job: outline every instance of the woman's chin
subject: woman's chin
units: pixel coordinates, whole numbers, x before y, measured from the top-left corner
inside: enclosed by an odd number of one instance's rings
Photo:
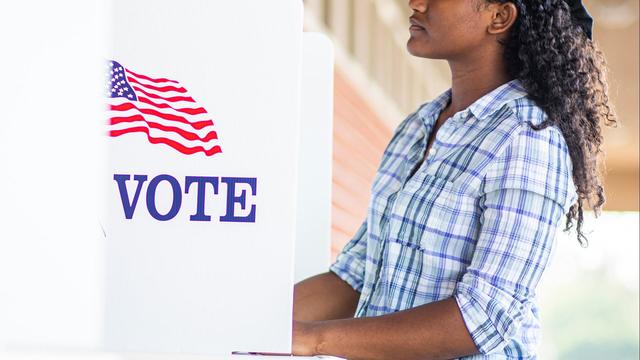
[[[413,38],[410,38],[407,43],[406,47],[408,52],[412,55],[417,57],[428,58],[432,58],[432,52],[428,45],[423,42],[420,42]]]

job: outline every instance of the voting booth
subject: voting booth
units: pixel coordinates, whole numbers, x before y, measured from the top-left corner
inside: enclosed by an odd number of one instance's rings
[[[106,69],[110,93],[109,160],[112,180],[108,190],[106,344],[111,350],[213,353],[240,350],[289,353],[291,338],[286,336],[292,324],[292,276],[294,244],[302,33],[302,4],[298,1],[264,2],[229,2],[193,1],[191,5],[173,1],[135,2],[114,0],[114,9],[127,8],[113,13],[112,57]],[[146,34],[144,41],[131,34]],[[278,301],[288,306],[274,307]]]
[[[91,56],[101,56],[100,66],[75,67],[83,81],[79,96],[90,109],[67,118],[70,127],[83,121],[100,130],[100,136],[85,136],[83,152],[92,155],[78,163],[93,174],[79,199],[66,197],[66,203],[83,202],[80,227],[56,228],[21,235],[18,229],[34,224],[24,211],[14,215],[2,212],[14,225],[0,230],[3,259],[26,254],[45,239],[84,246],[58,254],[74,262],[74,272],[63,272],[53,266],[46,271],[34,270],[33,286],[61,286],[76,307],[45,306],[49,311],[62,310],[55,322],[27,316],[41,302],[46,304],[45,293],[35,292],[39,299],[19,304],[24,292],[19,284],[0,278],[13,295],[0,301],[3,308],[16,309],[16,315],[0,326],[0,353],[4,350],[72,351],[76,349],[116,353],[196,354],[226,356],[235,351],[290,354],[294,276],[297,280],[328,270],[331,179],[332,49],[326,36],[302,33],[303,5],[301,1],[135,1],[113,0],[107,5],[86,5],[87,23],[96,33],[78,34],[94,46]],[[65,318],[72,320],[65,338],[48,337]],[[9,169],[20,168],[20,153],[0,158]],[[86,285],[66,290],[63,285],[77,280],[83,270]],[[64,98],[64,91],[49,93],[52,109]],[[48,220],[52,225],[69,214],[51,212]],[[63,182],[56,191],[75,191],[77,184]],[[35,338],[27,331],[11,331],[35,327],[43,333]],[[54,191],[42,191],[39,200],[56,195]],[[78,137],[59,130],[61,139]],[[7,236],[23,241],[20,246],[9,242]],[[90,265],[76,259],[90,256]],[[15,184],[5,179],[2,185],[6,188]],[[295,265],[296,254],[306,260]],[[92,296],[76,297],[89,289]],[[24,121],[42,121],[25,115]],[[301,167],[310,172],[302,178]],[[19,205],[19,197],[9,199]]]

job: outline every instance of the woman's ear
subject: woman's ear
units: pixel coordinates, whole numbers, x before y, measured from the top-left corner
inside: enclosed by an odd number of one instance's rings
[[[496,35],[504,34],[510,29],[517,19],[518,13],[517,7],[511,2],[506,2],[504,3],[493,3],[489,5],[489,9],[492,13],[492,17],[491,21],[488,26],[487,30],[489,34]]]

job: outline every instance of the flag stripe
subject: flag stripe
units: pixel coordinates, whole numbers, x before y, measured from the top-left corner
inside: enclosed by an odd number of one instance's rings
[[[131,74],[141,79],[144,79],[153,82],[157,83],[162,82],[169,82],[178,84],[178,81],[173,80],[165,78],[152,78],[145,75],[139,74],[136,73],[127,68],[125,68],[126,71]]]
[[[198,152],[202,152],[209,156],[222,152],[220,146],[216,145],[209,149],[205,149],[205,148],[201,146],[191,147],[187,147],[183,145],[176,141],[166,138],[160,137],[156,138],[151,136],[148,128],[144,127],[135,127],[119,130],[111,130],[109,134],[113,137],[117,137],[129,133],[141,132],[146,134],[149,141],[154,144],[165,144],[170,146],[184,154],[190,155]]]
[[[138,108],[142,109],[142,108],[155,110],[164,113],[172,114],[177,116],[181,116],[185,118],[191,122],[198,121],[208,120],[212,120],[210,115],[205,111],[201,113],[197,114],[189,114],[185,112],[178,111],[171,107],[164,108],[160,108],[157,106],[146,103],[148,102],[141,101],[139,96],[138,101],[130,101],[123,98],[112,98],[112,100],[108,103],[112,105],[130,104],[134,104]],[[199,110],[194,112],[200,112]],[[170,104],[166,104],[170,106]]]
[[[206,110],[202,107],[196,108],[176,108],[166,103],[154,102],[146,98],[139,95],[138,99],[139,101],[159,108],[166,109],[172,109],[176,111],[185,113],[191,115],[205,114]]]
[[[138,99],[137,105],[144,107],[154,107],[160,109],[159,107],[140,101],[141,98],[145,98],[146,100],[151,101],[155,104],[165,104],[170,106],[170,108],[165,108],[161,111],[166,111],[165,109],[169,109],[173,108],[180,109],[184,108],[189,109],[194,109],[202,107],[195,102],[181,101],[177,101],[173,102],[160,99],[149,99],[145,95],[138,91],[139,92],[133,92],[137,95]],[[115,97],[110,99],[112,104],[135,101],[131,99],[127,99],[123,97]],[[205,111],[206,114],[206,108]]]
[[[162,112],[154,109],[141,106],[140,107],[130,102],[119,104],[110,104],[110,110],[120,111],[124,111],[133,109],[137,110],[143,114],[147,114],[152,115],[168,120],[175,121],[190,125],[196,129],[201,129],[206,126],[212,126],[213,124],[212,120],[207,117],[209,116],[195,116],[190,120],[182,116],[168,112]]]
[[[195,102],[193,98],[189,96],[177,96],[167,97],[159,95],[154,94],[144,90],[137,86],[132,86],[134,90],[139,91],[148,96],[155,99],[160,99],[172,102],[183,101]]]
[[[136,127],[144,127],[148,129],[151,136],[155,138],[166,138],[180,143],[184,146],[193,148],[199,146],[209,149],[215,145],[220,145],[219,140],[216,139],[206,142],[198,140],[188,140],[174,132],[161,130],[148,126],[148,124],[143,121],[135,121],[127,123],[122,123],[109,126],[108,131],[118,131]]]
[[[168,89],[164,91],[160,91],[150,87],[146,86],[143,84],[136,83],[129,81],[130,86],[136,86],[149,93],[164,97],[189,97],[189,94],[185,92],[179,92],[171,90]],[[193,100],[193,98],[191,102],[195,102]]]
[[[126,77],[130,77],[137,81],[138,82],[143,85],[160,86],[173,86],[180,87],[181,85],[180,83],[176,82],[171,82],[161,81],[155,82],[147,80],[143,78],[137,77],[129,72],[127,71],[124,73]]]
[[[208,126],[202,129],[198,130],[187,124],[172,121],[163,119],[155,116],[146,114],[142,114],[133,108],[132,110],[118,112],[114,111],[111,112],[111,116],[115,118],[129,118],[138,115],[142,116],[145,120],[150,121],[167,126],[172,126],[177,127],[183,130],[188,132],[193,133],[201,137],[205,137],[209,132],[214,131],[214,126]]]
[[[194,141],[199,141],[206,142],[217,139],[217,134],[215,130],[209,132],[203,137],[199,136],[198,134],[187,131],[178,127],[164,125],[160,123],[147,120],[146,118],[140,115],[133,115],[135,116],[123,117],[113,117],[109,120],[111,125],[116,125],[124,123],[139,122],[144,122],[148,127],[168,132],[172,132],[176,133],[182,137],[187,140]]]
[[[185,93],[187,92],[185,88],[184,87],[166,86],[156,86],[142,83],[133,77],[131,76],[127,76],[127,80],[130,82],[138,84],[145,87],[145,88],[150,89],[157,91],[163,92],[174,91],[180,93]]]

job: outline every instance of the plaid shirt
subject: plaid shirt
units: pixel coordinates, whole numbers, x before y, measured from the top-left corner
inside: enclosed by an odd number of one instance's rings
[[[424,154],[429,133],[452,94],[450,90],[420,108],[400,123],[386,149],[372,185],[366,219],[329,268],[361,294],[355,317],[381,315],[452,297],[456,299],[469,332],[481,353],[464,359],[535,359],[540,336],[539,318],[535,289],[549,260],[559,220],[577,199],[568,149],[561,132],[554,125],[535,132],[528,123],[539,124],[547,116],[528,96],[518,80],[513,80],[492,91],[446,121],[440,128],[425,161]]]

